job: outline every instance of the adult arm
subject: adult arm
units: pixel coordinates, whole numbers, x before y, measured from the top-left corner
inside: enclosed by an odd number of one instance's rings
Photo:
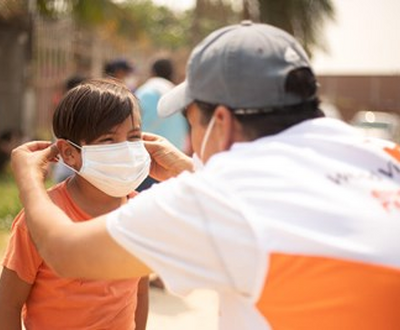
[[[140,279],[138,286],[137,299],[137,305],[135,315],[136,330],[145,330],[147,322],[148,317],[149,305],[149,280],[147,276]]]
[[[58,153],[57,149],[48,142],[29,142],[13,150],[12,155],[12,166],[15,178],[20,191],[20,196],[25,208],[26,222],[32,238],[41,256],[55,272],[64,277],[77,277],[95,279],[117,279],[146,276],[152,271],[142,262],[115,242],[108,232],[106,225],[106,216],[101,216],[91,221],[75,223],[60,209],[51,201],[45,189],[44,180],[49,163]]]
[[[183,153],[166,139],[158,135],[147,133],[143,133],[142,136],[146,148],[152,159],[150,172],[150,176],[159,181],[163,181],[176,176],[185,171],[193,172],[193,163],[192,158]]]
[[[28,297],[31,290],[31,284],[27,283],[19,278],[16,272],[4,267],[0,279],[0,324],[2,330],[22,330],[21,315],[22,308]]]

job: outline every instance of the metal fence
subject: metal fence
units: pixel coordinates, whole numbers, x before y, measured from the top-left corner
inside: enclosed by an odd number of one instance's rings
[[[34,94],[34,111],[35,115],[31,116],[31,127],[35,127],[35,135],[47,138],[51,137],[51,120],[55,107],[62,96],[66,80],[73,75],[78,74],[89,77],[101,77],[104,62],[113,57],[126,55],[131,52],[129,44],[119,48],[102,38],[98,31],[83,30],[76,26],[71,19],[53,21],[39,18],[34,21],[32,75],[32,86]]]
[[[51,124],[53,112],[63,93],[66,80],[72,76],[78,74],[89,77],[102,77],[104,63],[111,58],[124,57],[133,61],[137,69],[135,73],[138,84],[148,77],[149,64],[153,58],[161,53],[165,54],[165,50],[149,47],[147,43],[141,44],[136,40],[123,40],[112,34],[99,28],[82,28],[76,25],[71,18],[59,19],[55,20],[24,12],[17,11],[14,16],[5,18],[0,15],[0,131],[8,129],[18,129],[30,138],[43,138],[48,139],[52,137]],[[182,76],[186,59],[187,51],[174,53],[174,57],[178,70],[178,77]],[[23,18],[24,25],[18,21],[16,17]],[[0,5],[7,2],[0,0]]]

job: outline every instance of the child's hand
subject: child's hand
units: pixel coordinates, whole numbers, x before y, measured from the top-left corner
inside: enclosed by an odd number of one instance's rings
[[[147,133],[142,133],[142,138],[146,148],[150,155],[152,160],[150,171],[150,176],[159,181],[163,181],[167,179],[178,175],[185,170],[193,171],[193,164],[192,159],[179,150],[166,139],[158,135]]]

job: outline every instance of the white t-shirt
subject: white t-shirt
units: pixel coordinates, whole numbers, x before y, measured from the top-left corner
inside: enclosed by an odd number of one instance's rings
[[[366,139],[345,123],[332,119],[322,118],[304,122],[279,134],[250,142],[234,144],[230,150],[213,156],[202,170],[195,173],[186,173],[157,185],[139,195],[123,207],[111,213],[107,220],[108,231],[116,241],[143,261],[162,277],[168,288],[180,295],[197,288],[215,289],[220,295],[220,329],[228,330],[251,329],[335,329],[344,328],[375,329],[378,323],[381,329],[400,328],[400,314],[396,310],[400,303],[400,148],[393,143],[380,140]]]

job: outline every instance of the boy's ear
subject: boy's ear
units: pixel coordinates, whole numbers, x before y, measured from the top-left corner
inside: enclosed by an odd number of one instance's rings
[[[56,141],[57,149],[58,147],[60,157],[62,157],[63,161],[70,166],[73,167],[79,162],[80,158],[80,154],[78,150],[65,140],[63,139],[59,139]]]

